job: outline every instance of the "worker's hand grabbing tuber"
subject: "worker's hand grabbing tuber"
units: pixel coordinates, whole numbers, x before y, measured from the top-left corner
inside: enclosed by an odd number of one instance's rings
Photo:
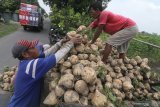
[[[87,27],[83,25],[82,25],[75,31],[78,32],[82,32],[82,31],[87,29]]]
[[[62,44],[67,42],[71,39],[67,37],[66,37],[62,39]]]
[[[71,41],[75,44],[81,44],[82,42],[82,38],[78,37],[73,37],[69,39],[71,40],[69,41]]]

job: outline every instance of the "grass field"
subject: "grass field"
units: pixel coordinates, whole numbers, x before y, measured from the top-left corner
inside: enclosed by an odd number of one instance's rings
[[[143,58],[148,58],[151,64],[160,64],[160,49],[156,48],[146,44],[133,40],[131,40],[129,46],[128,53],[127,51],[127,56],[131,58],[137,56],[137,55],[142,57]],[[155,45],[160,46],[160,36],[155,35],[151,34],[145,34],[139,33],[135,38],[139,40],[141,40]],[[108,36],[105,35],[107,34],[102,33],[104,34],[101,34],[100,38],[105,41],[107,40]]]
[[[9,34],[15,31],[19,28],[19,25],[18,24],[6,23],[8,24],[2,23],[0,21],[0,38]]]

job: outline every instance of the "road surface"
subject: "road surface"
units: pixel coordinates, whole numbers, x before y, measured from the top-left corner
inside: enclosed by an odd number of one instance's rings
[[[44,22],[44,30],[40,32],[28,31],[24,31],[23,28],[21,28],[17,31],[9,35],[2,38],[0,38],[0,72],[2,72],[2,71],[4,67],[4,66],[8,66],[11,67],[17,64],[18,62],[18,60],[13,58],[11,53],[11,49],[14,43],[16,43],[16,41],[23,39],[32,40],[37,39],[41,40],[39,41],[43,43],[47,43],[49,42],[48,37],[48,32],[50,27],[50,23],[49,19],[46,19]]]

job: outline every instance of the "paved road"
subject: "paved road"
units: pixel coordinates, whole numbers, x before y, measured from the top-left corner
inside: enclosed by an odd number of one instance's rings
[[[2,38],[0,38],[0,71],[2,71],[4,66],[6,66],[6,65],[10,67],[15,65],[19,62],[17,61],[19,60],[13,59],[11,52],[11,49],[14,43],[19,40],[21,39],[25,39],[29,40],[38,39],[41,41],[39,42],[46,43],[50,42],[48,40],[48,33],[50,25],[50,23],[49,19],[46,19],[44,22],[44,30],[40,32],[26,31],[23,30],[23,28],[21,28],[17,31],[9,35]]]

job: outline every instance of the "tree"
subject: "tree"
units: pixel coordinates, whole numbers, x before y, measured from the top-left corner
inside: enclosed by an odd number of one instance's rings
[[[16,0],[0,0],[0,11],[3,12],[7,10],[12,11],[12,12],[16,10],[17,9],[18,9],[20,2],[19,2]]]
[[[96,1],[101,1],[104,7],[105,6],[106,6],[108,2],[112,1],[110,0],[44,0],[44,3],[45,1],[48,5],[48,2],[51,7],[55,4],[58,6],[56,7],[60,9],[66,6],[71,6],[74,10],[76,12],[80,12],[81,13],[88,10],[89,5],[93,2]]]
[[[60,29],[59,32],[63,31],[61,30],[68,32],[66,31],[74,30],[76,30],[74,29],[81,25],[85,25],[88,26],[88,25],[92,19],[91,18],[90,16],[89,18],[88,9],[89,7],[92,2],[96,0],[45,0],[46,3],[49,3],[50,7],[52,7],[52,13],[54,14],[50,14],[50,18],[53,26],[58,28]],[[103,2],[109,3],[108,2],[112,0],[101,0],[101,1],[103,5]]]
[[[39,6],[38,2],[36,1],[38,0],[21,0],[22,3],[26,3]]]

